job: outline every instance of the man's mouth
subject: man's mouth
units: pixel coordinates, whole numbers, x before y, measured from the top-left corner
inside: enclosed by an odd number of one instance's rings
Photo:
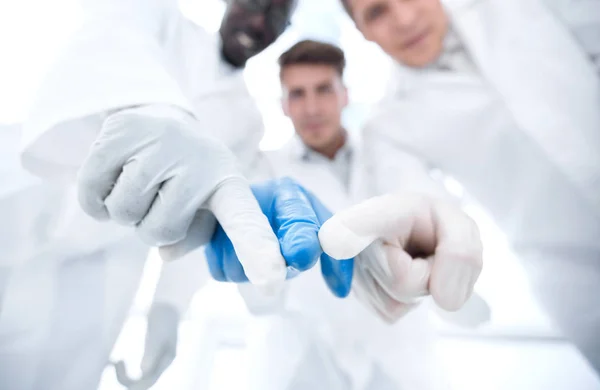
[[[419,45],[429,34],[429,30],[426,30],[406,40],[402,43],[402,47],[404,50],[409,49],[410,49]]]

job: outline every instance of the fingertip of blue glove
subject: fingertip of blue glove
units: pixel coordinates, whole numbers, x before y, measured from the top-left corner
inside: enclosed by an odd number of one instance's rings
[[[350,294],[351,290],[354,267],[354,259],[336,260],[323,253],[321,256],[321,269],[323,277],[325,280],[328,287],[335,296],[339,298],[345,298]]]
[[[215,246],[211,243],[205,246],[205,254],[208,267],[211,275],[214,280],[221,282],[226,282],[227,280],[224,273],[222,265],[219,265],[219,256],[216,252]]]
[[[204,250],[209,271],[211,275],[216,281],[223,282],[229,281],[226,274],[224,263],[228,250],[233,250],[232,244],[221,226],[218,224],[216,227],[210,242],[206,245]]]
[[[281,242],[281,248],[282,254],[287,263],[288,266],[302,272],[312,268],[316,263],[322,251],[317,234],[317,227],[313,229],[300,229],[295,232],[295,234],[286,234]]]

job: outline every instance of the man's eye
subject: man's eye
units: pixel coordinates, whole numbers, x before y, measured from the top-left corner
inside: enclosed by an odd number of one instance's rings
[[[262,12],[264,11],[266,7],[263,3],[263,2],[256,0],[235,0],[235,3],[239,6],[246,10],[253,12]]]
[[[367,10],[366,15],[366,20],[369,21],[373,21],[382,16],[386,11],[386,7],[383,5],[376,5]]]

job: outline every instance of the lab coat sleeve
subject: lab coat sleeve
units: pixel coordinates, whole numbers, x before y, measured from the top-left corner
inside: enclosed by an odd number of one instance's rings
[[[182,258],[172,262],[163,262],[160,275],[154,295],[153,303],[169,305],[175,309],[181,317],[186,313],[190,303],[196,292],[200,289],[205,286],[209,279],[209,273],[204,255],[204,248],[190,253]]]
[[[207,129],[229,147],[237,158],[240,171],[245,174],[251,180],[255,170],[254,166],[260,159],[260,152],[259,145],[264,133],[264,127],[262,115],[254,99],[249,92],[242,74],[238,72],[233,72],[220,79],[216,88],[209,93],[198,97],[194,102],[197,122],[200,128]],[[227,67],[226,63],[218,66]]]
[[[242,172],[255,159],[264,130],[262,115],[245,82],[243,69],[233,67],[222,58],[221,51],[221,40],[218,34],[208,33],[190,20],[179,18],[176,22],[168,23],[171,29],[167,34],[168,38],[165,45],[169,58],[173,60],[173,72],[182,88],[191,99],[199,128],[222,141],[237,156]]]
[[[414,192],[448,200],[453,199],[440,182],[435,180],[430,174],[431,169],[426,162],[408,148],[403,147],[386,137],[384,132],[377,131],[377,121],[368,121],[363,131],[364,153],[366,167],[374,183],[375,190],[378,195],[401,191]]]
[[[272,294],[262,291],[254,285],[249,283],[238,284],[238,290],[245,303],[247,308],[250,313],[256,316],[274,315],[282,313],[285,308],[286,299],[289,288],[289,281],[284,284],[284,285],[281,291]]]
[[[593,63],[599,76],[600,76],[600,1],[594,0],[571,1],[559,0],[543,0],[555,15],[569,30]]]
[[[45,75],[34,99],[24,131],[21,160],[24,166],[33,173],[44,177],[74,173],[86,155],[107,114],[111,111],[126,107],[152,103],[172,104],[192,113],[191,105],[171,71],[173,67],[165,49],[163,36],[169,25],[182,21],[175,0],[89,0],[82,3],[84,19],[81,29],[75,33]]]

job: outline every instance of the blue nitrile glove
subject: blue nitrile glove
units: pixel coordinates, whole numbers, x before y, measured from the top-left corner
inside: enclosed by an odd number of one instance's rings
[[[326,283],[335,296],[343,298],[350,293],[353,274],[354,260],[336,260],[323,253],[318,237],[318,232],[321,226],[332,214],[316,197],[289,177],[252,185],[252,190],[263,212],[268,218],[272,228],[279,240],[281,252],[287,264],[287,279],[291,278],[313,267],[320,257],[322,274]],[[237,257],[232,244],[219,224],[206,250],[208,264],[212,277],[217,280],[240,283],[248,281],[243,268]]]

